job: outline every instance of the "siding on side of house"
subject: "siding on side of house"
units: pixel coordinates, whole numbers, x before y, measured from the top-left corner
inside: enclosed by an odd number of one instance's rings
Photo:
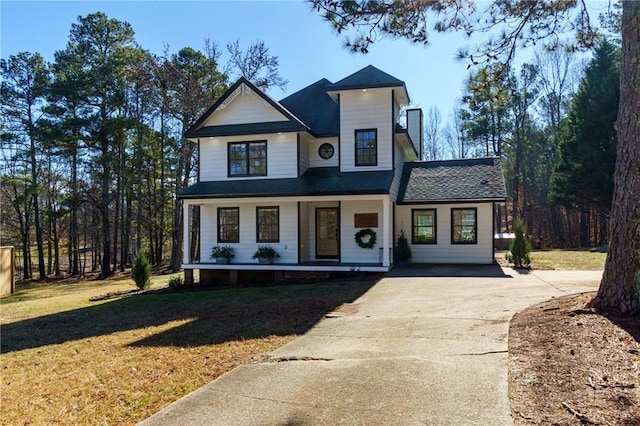
[[[493,246],[493,203],[464,203],[466,204],[403,205],[397,206],[396,217],[396,239],[402,229],[409,240],[412,255],[411,262],[416,263],[467,263],[488,264],[494,261]],[[451,244],[451,208],[477,208],[477,244]],[[436,230],[437,244],[411,244],[412,228],[412,221],[411,214],[412,209],[436,209],[437,221]]]
[[[340,166],[343,171],[391,170],[392,166],[393,132],[392,125],[392,113],[390,104],[392,93],[392,89],[370,89],[365,92],[360,90],[345,91],[340,93]],[[362,129],[377,129],[377,166],[355,166],[355,130]]]
[[[394,166],[395,168],[394,173],[394,177],[390,189],[390,199],[395,202],[397,200],[404,164],[403,150],[400,147],[399,143],[395,143],[394,146],[395,155],[394,160]]]
[[[309,139],[312,137],[306,133],[299,133],[299,174],[302,175],[309,167],[309,143],[310,145]]]
[[[259,244],[270,244],[281,256],[278,262],[287,263],[297,263],[298,252],[297,202],[280,202],[276,200],[256,202],[241,202],[225,202],[213,205],[209,204],[201,206],[201,263],[215,262],[210,257],[211,248],[217,244],[217,207],[239,207],[240,227],[240,243],[221,243],[233,247],[235,256],[231,262],[235,263],[258,263],[251,257]],[[256,243],[256,206],[278,206],[280,223],[279,229],[280,241],[276,243]]]
[[[296,133],[285,133],[281,134],[273,134],[204,138],[200,139],[200,181],[217,181],[235,179],[254,179],[287,178],[297,177],[297,138]],[[228,142],[241,142],[262,141],[267,140],[267,176],[249,177],[228,177]]]

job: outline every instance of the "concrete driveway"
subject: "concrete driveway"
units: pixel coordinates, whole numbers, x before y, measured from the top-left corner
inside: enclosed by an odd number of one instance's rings
[[[143,425],[476,425],[512,425],[507,387],[508,335],[509,322],[514,313],[538,302],[568,294],[596,290],[602,272],[566,271],[536,271],[525,274],[497,266],[477,267],[446,266],[432,267],[414,266],[393,271],[342,312],[330,314],[303,336],[271,353],[267,362],[240,366],[213,382],[175,402],[143,422]]]

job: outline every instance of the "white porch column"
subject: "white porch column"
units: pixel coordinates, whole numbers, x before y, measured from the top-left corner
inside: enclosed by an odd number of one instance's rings
[[[383,198],[383,243],[382,245],[383,249],[382,266],[386,267],[390,267],[390,235],[392,227],[391,225],[390,204],[390,200],[387,198]]]
[[[190,234],[189,225],[189,205],[186,200],[183,200],[183,243],[182,247],[183,253],[183,264],[187,264],[190,263],[189,260],[190,243],[189,238]]]

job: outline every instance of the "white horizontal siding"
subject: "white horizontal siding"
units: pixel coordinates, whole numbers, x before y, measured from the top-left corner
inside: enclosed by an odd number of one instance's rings
[[[276,262],[289,263],[297,263],[298,257],[298,251],[297,202],[278,203],[272,202],[244,202],[240,203],[226,203],[214,205],[201,205],[201,263],[215,262],[210,257],[211,248],[217,244],[217,207],[239,207],[240,225],[240,243],[221,243],[233,247],[235,256],[231,263],[257,263],[257,261],[251,258],[258,245],[265,244],[271,245],[282,256]],[[256,243],[256,206],[278,206],[280,218],[280,241],[276,243]]]
[[[224,108],[213,112],[205,121],[203,126],[213,126],[226,125],[283,121],[288,120],[285,116],[261,99],[257,99],[256,96],[244,92],[237,96]]]
[[[267,178],[286,178],[297,177],[297,133],[284,133],[279,135],[275,134],[205,138],[200,139],[200,181],[212,181],[246,179],[265,179],[265,177],[240,177],[228,178],[228,150],[227,146],[229,142],[245,142],[267,140]]]
[[[403,152],[398,142],[394,144],[395,155],[394,160],[394,177],[390,189],[390,196],[391,200],[395,202],[397,200],[404,164]]]
[[[340,92],[340,145],[341,151],[340,162],[342,171],[390,170],[392,166],[393,131],[392,126],[392,89],[370,89],[365,92],[359,90]],[[355,131],[359,129],[377,129],[377,142],[378,146],[377,159],[377,167],[355,167]]]
[[[337,167],[338,165],[339,152],[338,139],[336,136],[331,138],[325,138],[313,139],[309,140],[309,167]],[[332,158],[328,159],[324,159],[320,157],[318,152],[319,148],[323,143],[329,143],[333,145],[334,149],[334,154]]]
[[[304,134],[300,134],[299,147],[299,174],[303,174],[309,167],[309,140],[311,137],[306,133],[302,133]]]
[[[415,263],[493,263],[493,203],[479,203],[477,204],[452,204],[397,206],[396,215],[396,234],[403,230],[410,244],[412,256],[411,261]],[[477,234],[477,244],[451,244],[451,208],[477,208],[477,221],[478,225]],[[412,223],[411,216],[411,209],[437,209],[437,244],[411,244]]]
[[[371,201],[345,202],[341,202],[341,226],[340,230],[341,240],[341,261],[347,263],[381,263],[380,250],[383,244],[383,206],[382,201]],[[355,213],[378,213],[378,227],[370,229],[376,232],[377,243],[372,249],[360,248],[355,241],[355,234],[363,228],[355,228],[354,217]]]

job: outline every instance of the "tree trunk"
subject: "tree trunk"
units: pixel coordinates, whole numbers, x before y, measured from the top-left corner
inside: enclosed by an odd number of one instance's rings
[[[78,156],[76,147],[74,145],[72,153],[71,187],[72,196],[69,229],[69,250],[70,270],[71,276],[77,276],[80,274],[79,253],[78,216],[79,200],[77,177]]]
[[[172,248],[170,265],[172,272],[179,272],[182,260],[183,241],[183,216],[182,203],[176,198],[174,205],[172,239]],[[178,160],[178,165],[176,173],[176,193],[187,186],[189,174],[188,162],[190,161],[189,143],[183,136],[182,141],[182,147],[180,156]],[[183,129],[188,128],[183,123]]]
[[[38,197],[38,193],[35,170],[34,172],[33,179],[32,185],[33,183],[33,196],[34,218],[34,222],[36,234],[37,251],[38,257],[38,262],[39,280],[43,280],[46,279],[46,273],[44,256],[44,252],[42,231],[42,227],[40,218],[40,214]],[[35,165],[35,154],[33,160]]]
[[[29,254],[30,248],[28,234],[24,232],[22,236],[23,266],[23,280],[27,280],[31,278],[31,269],[30,258]]]
[[[102,166],[102,181],[100,211],[102,226],[102,257],[100,278],[103,279],[112,275],[111,266],[111,240],[109,207],[110,201],[109,185],[110,183],[110,165],[107,140],[102,140],[102,156],[101,160]]]
[[[589,231],[590,226],[589,221],[589,212],[586,207],[581,207],[580,214],[580,242],[579,247],[584,248],[590,246],[589,242],[590,238]]]
[[[622,55],[620,81],[620,103],[618,119],[616,127],[618,135],[617,156],[614,177],[614,190],[610,226],[610,244],[602,280],[597,294],[590,305],[602,310],[614,310],[627,315],[640,315],[640,62],[640,2],[624,0],[622,20]]]

